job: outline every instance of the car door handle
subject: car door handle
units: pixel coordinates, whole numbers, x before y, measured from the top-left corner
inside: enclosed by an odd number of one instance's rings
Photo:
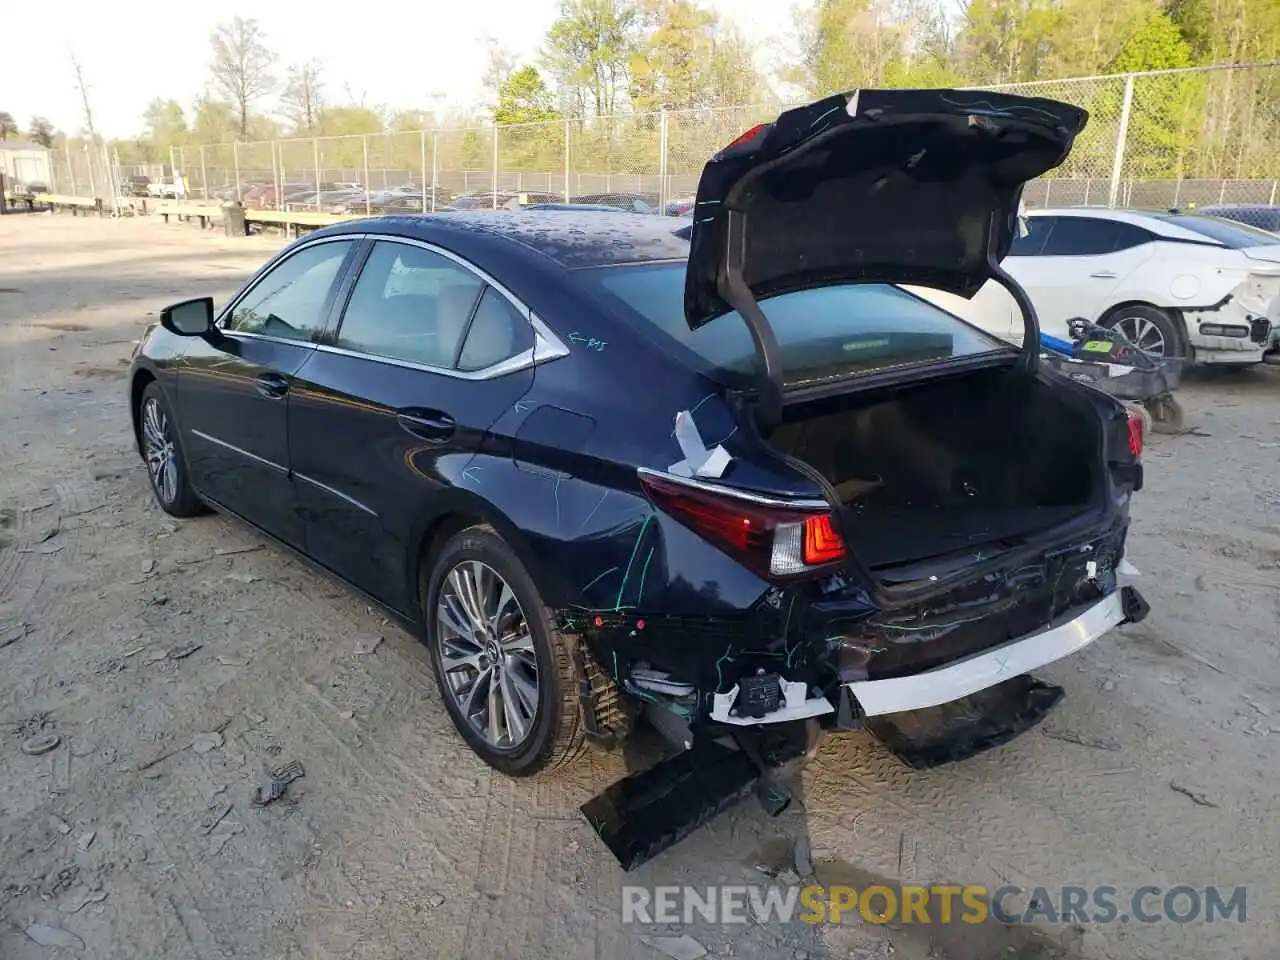
[[[258,393],[267,399],[281,399],[287,395],[289,388],[289,381],[281,375],[273,373],[267,373],[259,376],[255,379],[255,386]]]
[[[407,432],[422,439],[439,442],[448,439],[454,432],[455,422],[451,416],[440,411],[430,410],[399,411],[397,418],[399,425]]]
[[[1115,279],[1118,275],[1111,271],[1102,270],[1090,274],[1090,278],[1103,279]]]

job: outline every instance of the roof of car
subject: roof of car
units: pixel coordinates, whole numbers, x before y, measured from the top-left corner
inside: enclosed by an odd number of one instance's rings
[[[1067,207],[1063,208],[1041,208],[1026,211],[1031,218],[1048,216],[1088,217],[1126,223],[1141,227],[1161,237],[1176,240],[1186,240],[1204,243],[1208,240],[1204,235],[1179,225],[1174,221],[1169,220],[1169,216],[1196,216],[1198,211],[1185,211],[1175,215],[1158,212],[1118,209],[1102,207]]]
[[[549,210],[541,211],[477,211],[398,215],[351,221],[325,229],[326,233],[381,233],[404,236],[445,245],[450,237],[511,242],[541,253],[565,267],[575,268],[634,262],[687,259],[689,249],[688,240],[677,235],[686,222],[675,218],[620,212],[605,216],[593,211]]]

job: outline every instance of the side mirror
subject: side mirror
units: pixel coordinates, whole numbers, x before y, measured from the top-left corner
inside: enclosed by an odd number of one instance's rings
[[[189,300],[168,306],[161,311],[160,322],[164,329],[178,336],[202,336],[214,331],[214,311],[212,298],[206,297]]]

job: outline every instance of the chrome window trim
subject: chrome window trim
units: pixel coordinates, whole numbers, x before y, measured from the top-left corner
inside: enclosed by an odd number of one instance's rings
[[[303,347],[341,356],[347,356],[450,377],[455,379],[479,381],[493,379],[528,369],[569,355],[571,351],[557,335],[525,304],[506,287],[485,271],[453,252],[426,241],[397,235],[360,233],[326,237],[302,243],[286,256],[272,262],[272,269],[306,249],[322,243],[369,240],[392,242],[421,248],[444,257],[474,275],[486,285],[505,298],[530,325],[534,333],[534,345],[529,349],[497,363],[475,371],[464,371],[425,364],[308,340],[294,340],[256,333],[226,330],[221,324],[269,273],[265,270],[229,303],[219,315],[216,324],[225,336],[236,338],[248,338]]]
[[[807,511],[830,510],[831,506],[826,500],[812,499],[787,499],[743,490],[692,478],[684,477],[664,471],[641,467],[636,472],[642,476],[650,476],[663,481],[674,483],[718,495],[766,506]]]

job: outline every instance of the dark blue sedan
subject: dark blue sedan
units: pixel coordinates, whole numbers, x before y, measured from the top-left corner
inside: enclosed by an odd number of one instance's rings
[[[211,507],[244,520],[383,605],[427,642],[443,700],[463,738],[490,764],[510,774],[530,774],[573,757],[585,740],[617,745],[642,710],[677,742],[764,724],[846,728],[975,696],[1076,650],[1145,609],[1129,587],[1119,587],[1131,494],[1141,487],[1141,424],[1118,402],[1039,366],[1034,310],[998,263],[1010,245],[1023,183],[1063,161],[1085,113],[1051,101],[957,91],[864,91],[825,99],[746,133],[706,165],[691,225],[654,216],[553,211],[391,217],[347,222],[301,238],[270,260],[219,313],[207,298],[172,305],[140,346],[130,373],[133,425],[160,507],[182,518]],[[1027,335],[1020,351],[898,287],[920,283],[968,296],[989,280],[1006,285],[1023,308]]]

